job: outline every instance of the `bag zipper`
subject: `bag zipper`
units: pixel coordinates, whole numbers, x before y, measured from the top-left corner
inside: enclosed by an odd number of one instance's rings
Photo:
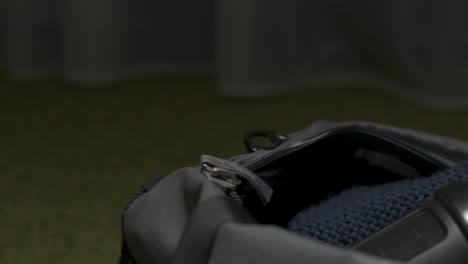
[[[351,128],[335,128],[313,136],[307,136],[302,138],[298,138],[297,141],[291,143],[283,147],[268,151],[261,155],[257,156],[253,159],[249,160],[245,160],[245,164],[242,159],[239,162],[248,169],[254,171],[269,163],[287,155],[309,146],[310,145],[326,137],[348,130],[352,132],[356,132],[370,135],[377,138],[387,141],[392,141],[394,145],[398,145],[408,151],[414,152],[426,159],[429,159],[436,163],[440,166],[445,167],[446,165],[443,161],[433,156],[423,152],[419,147],[409,144],[394,136],[371,131],[366,131],[361,129]]]
[[[207,155],[201,157],[202,170],[210,181],[214,182],[226,189],[230,191],[230,196],[235,196],[237,200],[241,200],[236,192],[236,188],[245,180],[255,189],[263,204],[265,205],[270,201],[273,191],[271,187],[253,172],[258,169],[276,160],[306,147],[326,137],[348,130],[352,132],[365,133],[384,140],[392,142],[407,150],[418,154],[425,159],[430,159],[441,167],[446,165],[438,159],[424,153],[416,147],[410,145],[401,140],[390,135],[384,135],[371,131],[365,131],[361,129],[351,128],[336,128],[311,136],[309,135],[298,138],[293,142],[289,142],[285,145],[275,149],[266,151],[254,158],[242,159],[231,161],[221,159]]]
[[[249,160],[246,160],[244,166],[250,170],[255,170],[277,159],[287,155],[290,153],[295,152],[303,148],[308,146],[313,143],[318,141],[323,138],[333,133],[335,131],[331,130],[317,135],[304,137],[305,138],[300,138],[294,142],[290,143],[290,144],[280,148],[270,150],[261,155],[257,156],[253,159]],[[239,162],[243,162],[242,160]]]
[[[243,166],[235,162],[221,159],[219,158],[207,155],[203,155],[201,158],[201,163],[202,171],[208,179],[225,189],[231,197],[240,202],[242,200],[236,191],[236,188],[245,181],[253,187],[257,193],[263,205],[266,205],[271,199],[273,193],[273,189],[257,175]]]

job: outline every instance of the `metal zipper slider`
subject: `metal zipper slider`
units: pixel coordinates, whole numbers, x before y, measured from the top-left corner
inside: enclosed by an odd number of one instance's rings
[[[202,170],[209,180],[218,184],[227,189],[231,190],[235,190],[237,186],[241,184],[242,182],[235,174],[230,171],[218,167],[214,167],[209,164],[205,163],[202,163]]]
[[[244,204],[242,199],[235,190],[242,182],[238,177],[238,176],[231,172],[217,167],[212,167],[211,165],[204,163],[202,166],[202,171],[209,180],[219,185],[225,189],[228,196],[239,204]]]
[[[230,190],[234,191],[236,187],[242,183],[242,179],[246,181],[254,188],[264,206],[269,202],[272,196],[273,192],[272,188],[267,184],[258,176],[254,173],[237,163],[230,161],[207,155],[203,155],[201,158],[201,162],[202,170],[209,179]]]

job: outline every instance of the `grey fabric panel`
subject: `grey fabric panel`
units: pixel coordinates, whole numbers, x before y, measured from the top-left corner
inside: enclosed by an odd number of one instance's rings
[[[199,168],[187,168],[179,170],[161,180],[152,190],[134,202],[127,211],[123,220],[124,235],[131,252],[138,262],[142,264],[151,263],[167,263],[176,249],[192,211],[198,203],[215,196],[225,195],[222,191],[210,182],[206,181]]]
[[[214,245],[209,264],[236,264],[240,263],[251,264],[263,263],[276,264],[292,263],[297,264],[310,264],[314,263],[327,264],[345,263],[348,264],[395,264],[400,263],[374,257],[360,253],[334,247],[315,241],[306,239],[281,228],[272,226],[265,226],[245,224],[229,223],[224,225],[218,232],[215,245]]]

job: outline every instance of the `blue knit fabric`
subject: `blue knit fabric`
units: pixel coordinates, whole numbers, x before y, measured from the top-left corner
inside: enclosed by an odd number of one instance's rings
[[[414,210],[422,207],[425,202],[431,198],[434,191],[454,181],[468,181],[468,162],[447,169],[426,177],[400,180],[376,186],[357,186],[342,192],[324,201],[318,205],[313,205],[299,213],[289,221],[288,228],[294,232],[338,246],[345,247],[351,247],[390,224]]]

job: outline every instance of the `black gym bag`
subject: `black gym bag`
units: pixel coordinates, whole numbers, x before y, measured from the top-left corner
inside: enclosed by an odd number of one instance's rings
[[[299,132],[283,135],[276,132],[259,130],[248,132],[244,141],[249,153],[225,159],[202,154],[199,166],[180,169],[163,178],[152,178],[145,183],[126,209],[122,220],[123,236],[121,264],[174,264],[287,263],[291,264],[330,263],[364,264],[369,263],[465,263],[468,258],[468,186],[463,182],[468,182],[468,144],[461,141],[412,130],[365,122],[349,122],[343,123],[320,121]],[[267,145],[256,145],[257,138],[268,138]]]

